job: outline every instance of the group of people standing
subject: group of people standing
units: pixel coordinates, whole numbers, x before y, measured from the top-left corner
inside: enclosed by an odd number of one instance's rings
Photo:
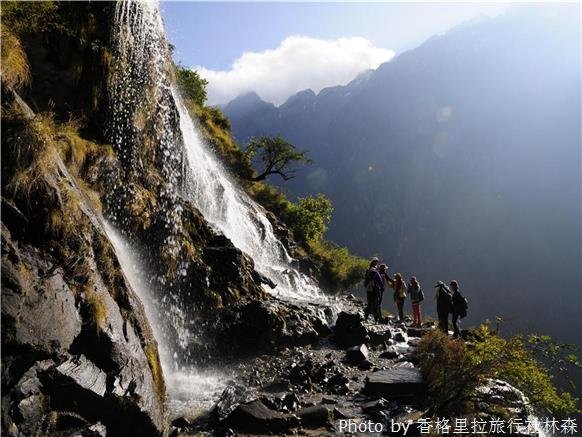
[[[365,309],[366,320],[370,315],[379,323],[382,319],[382,302],[384,293],[387,288],[393,288],[393,299],[398,310],[399,321],[404,321],[404,304],[408,294],[412,303],[413,327],[422,327],[421,303],[424,299],[424,293],[419,282],[416,277],[411,276],[408,285],[400,273],[395,273],[393,277],[390,276],[388,266],[380,263],[378,257],[373,257],[365,274],[364,283],[367,294],[367,305]],[[458,282],[453,280],[450,284],[450,288],[440,281],[435,285],[436,291],[437,310],[439,321],[439,326],[444,332],[448,332],[448,318],[451,313],[455,337],[460,336],[459,319],[465,317],[467,312],[467,300],[460,294]]]

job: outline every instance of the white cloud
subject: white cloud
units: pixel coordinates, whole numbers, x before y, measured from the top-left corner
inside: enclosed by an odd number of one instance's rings
[[[260,52],[246,52],[235,61],[229,70],[223,71],[210,70],[200,66],[193,68],[209,81],[208,94],[210,104],[226,103],[241,94],[254,90],[265,100],[279,105],[296,92],[309,88],[317,93],[324,87],[346,84],[363,70],[377,67],[394,56],[394,51],[376,47],[367,39],[360,37],[341,38],[336,40],[324,40],[301,36],[292,36],[286,38],[277,48]]]

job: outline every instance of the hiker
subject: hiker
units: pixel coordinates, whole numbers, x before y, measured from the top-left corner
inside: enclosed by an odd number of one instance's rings
[[[467,313],[468,304],[466,299],[461,294],[459,290],[459,286],[457,281],[453,280],[450,284],[450,288],[452,291],[452,322],[454,331],[453,338],[456,338],[460,337],[460,331],[459,327],[460,319],[466,317]]]
[[[410,283],[408,289],[411,298],[413,315],[413,327],[422,327],[422,320],[420,304],[424,299],[424,294],[422,290],[421,286],[416,277],[410,277]]]
[[[407,292],[407,286],[400,273],[395,273],[393,281],[391,286],[394,290],[394,300],[397,306],[398,310],[399,317],[399,321],[403,321],[404,319],[403,309],[406,296]]]
[[[439,321],[439,327],[443,332],[448,333],[448,316],[451,311],[452,307],[452,297],[449,289],[442,281],[438,281],[435,287],[437,291],[435,296],[437,303],[437,313]]]
[[[382,291],[379,296],[378,307],[378,317],[381,321],[382,307],[382,303],[384,291],[387,287],[391,287],[392,282],[393,282],[388,273],[388,266],[385,264],[381,264],[379,268],[379,272],[383,282],[383,286]]]
[[[379,258],[375,257],[371,261],[369,267],[366,272],[364,282],[367,292],[367,305],[365,309],[365,319],[367,320],[369,315],[372,315],[378,322],[378,315],[379,311],[377,307],[379,302],[379,297],[381,294],[383,286],[383,281],[377,269],[379,262]]]

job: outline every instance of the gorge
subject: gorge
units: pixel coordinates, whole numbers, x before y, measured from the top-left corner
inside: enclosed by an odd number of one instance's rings
[[[463,405],[436,397],[429,368],[439,369],[438,351],[453,352],[471,362],[471,343],[477,351],[501,345],[503,362],[494,361],[491,368],[520,359],[540,382],[543,396],[524,398],[531,380],[519,387],[519,375],[507,383],[468,365],[461,369],[446,361],[464,384],[452,387],[477,398],[479,407],[469,413],[485,421],[501,411],[527,421],[541,412],[563,416],[575,407],[575,399],[554,389],[550,378],[520,345],[497,337],[487,328],[464,332],[464,341],[451,340],[430,322],[417,329],[387,314],[379,324],[363,320],[363,302],[350,294],[332,295],[321,288],[321,270],[282,220],[240,180],[204,130],[203,121],[176,86],[176,75],[157,2],[131,1],[114,2],[4,2],[2,10],[2,433],[14,436],[44,435],[119,436],[303,434],[324,435],[337,434],[339,419],[413,422],[425,416],[466,414]],[[520,434],[541,435],[540,427],[531,425]]]

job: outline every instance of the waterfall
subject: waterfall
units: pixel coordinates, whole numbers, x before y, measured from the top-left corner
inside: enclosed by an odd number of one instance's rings
[[[196,409],[210,407],[227,384],[228,376],[225,370],[219,371],[208,369],[203,370],[179,365],[176,359],[177,352],[170,349],[170,345],[163,328],[161,317],[170,317],[177,333],[187,343],[190,333],[185,322],[185,316],[179,308],[173,308],[173,314],[160,314],[160,300],[163,296],[151,289],[147,281],[150,272],[139,262],[139,258],[135,256],[136,250],[111,224],[104,220],[104,228],[109,239],[114,248],[119,263],[130,286],[136,293],[144,306],[145,312],[157,342],[160,358],[169,395],[168,404],[174,414],[183,415],[192,414]]]
[[[202,213],[207,221],[231,240],[233,244],[253,259],[257,270],[275,283],[277,288],[264,287],[268,291],[287,300],[317,300],[322,294],[313,280],[297,270],[284,246],[275,235],[271,224],[262,209],[244,192],[238,188],[218,159],[200,138],[188,111],[182,102],[175,88],[171,86],[170,73],[167,65],[170,61],[169,51],[157,2],[124,1],[117,4],[115,34],[118,61],[115,69],[113,105],[113,145],[129,158],[132,170],[140,167],[139,145],[134,145],[136,135],[131,136],[126,133],[140,128],[139,124],[153,127],[158,149],[159,163],[167,180],[166,191],[169,197],[180,195],[192,202]],[[136,121],[134,115],[139,108],[154,122]],[[179,128],[176,134],[172,121],[176,112],[179,119]],[[169,212],[168,227],[178,225]],[[167,201],[168,209],[172,209],[171,201]],[[131,153],[126,151],[130,146],[134,149]]]
[[[191,366],[188,345],[206,340],[198,337],[196,314],[185,311],[184,297],[172,294],[170,285],[164,277],[155,275],[152,269],[161,254],[148,252],[131,233],[127,214],[123,213],[127,202],[139,194],[131,181],[148,181],[148,165],[154,164],[163,177],[162,181],[155,179],[153,187],[159,187],[159,211],[164,248],[172,249],[182,227],[179,199],[186,199],[197,207],[211,226],[228,237],[234,245],[253,259],[257,270],[277,285],[274,289],[266,287],[267,291],[287,300],[319,300],[323,298],[315,282],[294,267],[293,260],[275,234],[272,226],[262,208],[237,186],[218,159],[198,135],[194,124],[176,89],[172,85],[171,58],[157,2],[128,0],[116,3],[112,37],[113,43],[112,74],[110,79],[111,105],[109,136],[121,163],[121,172],[113,182],[108,198],[108,221],[105,226],[126,278],[143,303],[160,350],[160,356],[168,386],[170,402],[176,400],[183,405],[199,405],[211,400],[227,381],[227,374],[210,371],[203,372]],[[179,268],[180,276],[186,275],[187,268]]]
[[[245,193],[235,185],[219,161],[202,141],[196,131],[193,121],[177,92],[172,90],[180,118],[180,127],[183,138],[187,162],[183,179],[185,183],[184,194],[203,214],[206,220],[227,236],[234,245],[249,255],[254,260],[256,269],[274,282],[278,286],[273,290],[266,286],[266,290],[284,299],[312,301],[321,299],[321,293],[313,280],[300,272],[292,265],[292,260],[285,248],[275,235],[271,223],[258,205]]]

